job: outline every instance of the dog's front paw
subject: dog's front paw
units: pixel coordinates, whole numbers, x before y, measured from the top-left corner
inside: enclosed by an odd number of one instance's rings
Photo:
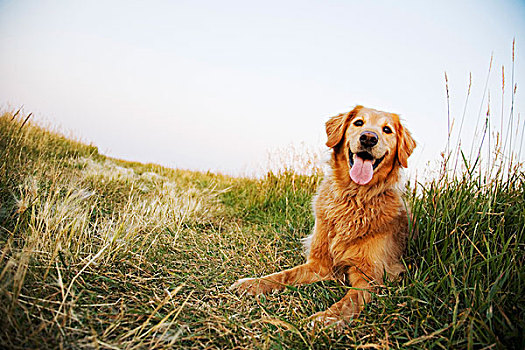
[[[247,278],[241,279],[234,283],[230,288],[230,290],[236,290],[242,293],[250,295],[255,295],[268,293],[274,290],[282,289],[282,286],[270,280],[265,277],[261,278]]]
[[[319,328],[317,327],[325,328],[329,327],[334,329],[340,330],[345,327],[346,323],[344,319],[339,316],[340,315],[335,314],[329,310],[318,312],[309,317],[310,323],[309,323],[312,328]]]
[[[230,286],[229,290],[235,290],[241,293],[251,295],[255,295],[264,293],[262,286],[262,281],[256,278],[244,278],[239,280]]]

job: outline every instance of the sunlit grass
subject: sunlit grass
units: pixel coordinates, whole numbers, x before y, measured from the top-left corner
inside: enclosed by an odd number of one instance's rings
[[[165,176],[179,172],[166,170],[163,176],[145,167],[109,159],[99,155],[96,148],[84,145],[38,127],[11,113],[1,115],[2,189],[2,250],[0,271],[3,344],[12,347],[40,347],[42,338],[50,348],[74,338],[81,344],[97,344],[99,338],[90,341],[92,327],[103,331],[101,343],[107,334],[116,334],[119,344],[142,345],[143,337],[155,327],[157,309],[168,310],[168,321],[172,322],[183,304],[174,301],[185,282],[173,277],[160,261],[150,258],[162,250],[175,249],[180,235],[189,225],[207,223],[221,210],[218,198],[221,192],[216,187],[188,183],[186,176]],[[124,310],[128,304],[132,312],[107,317],[111,310]],[[128,329],[127,321],[132,328],[140,320],[143,328]],[[166,341],[159,338],[154,341],[165,345]],[[165,330],[164,338],[172,332]],[[152,319],[146,322],[141,315]]]

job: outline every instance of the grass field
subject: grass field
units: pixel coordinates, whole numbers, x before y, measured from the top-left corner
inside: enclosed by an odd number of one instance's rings
[[[100,349],[185,348],[341,349],[346,348],[525,348],[525,175],[523,166],[502,156],[489,170],[476,163],[453,173],[444,171],[434,179],[407,187],[407,199],[413,207],[419,235],[410,241],[405,262],[408,269],[399,282],[393,282],[376,291],[363,313],[341,333],[330,329],[310,329],[306,317],[329,306],[344,294],[346,287],[329,281],[259,297],[240,297],[227,289],[237,278],[264,275],[304,262],[300,240],[312,230],[311,201],[322,175],[296,175],[292,170],[266,174],[262,179],[239,178],[164,168],[154,164],[138,164],[101,156],[96,147],[85,145],[33,124],[24,117],[7,111],[0,118],[0,342],[4,348],[96,348]]]

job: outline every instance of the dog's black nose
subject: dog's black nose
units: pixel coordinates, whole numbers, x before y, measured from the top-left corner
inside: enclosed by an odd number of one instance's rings
[[[362,132],[359,138],[361,145],[365,147],[372,147],[376,145],[378,141],[378,136],[376,133],[369,131],[364,131],[366,132]]]

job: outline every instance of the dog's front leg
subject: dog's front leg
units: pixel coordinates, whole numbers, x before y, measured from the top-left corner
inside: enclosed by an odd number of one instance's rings
[[[324,311],[318,312],[310,317],[314,322],[326,325],[337,323],[343,325],[345,321],[347,321],[358,314],[363,309],[365,304],[369,302],[371,298],[372,283],[370,275],[362,273],[359,269],[352,267],[348,273],[348,276],[351,283],[352,287],[343,298]]]
[[[318,262],[314,261],[310,261],[302,265],[286,270],[259,278],[248,278],[240,279],[231,286],[230,289],[236,289],[242,292],[252,295],[267,293],[273,290],[279,290],[284,288],[288,285],[295,285],[306,284],[333,278],[330,269]]]

